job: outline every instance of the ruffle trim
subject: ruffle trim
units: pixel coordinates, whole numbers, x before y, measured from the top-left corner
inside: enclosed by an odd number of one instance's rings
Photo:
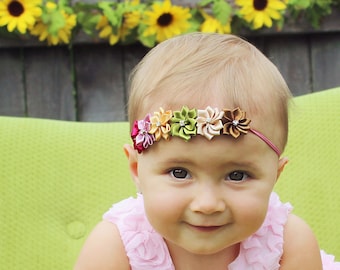
[[[284,226],[287,220],[289,214],[293,207],[288,203],[283,204],[280,200],[277,194],[273,192],[271,195],[267,215],[260,229],[254,234],[241,243],[239,256],[235,260],[234,262],[229,265],[229,270],[237,270],[241,269],[254,270],[270,270],[279,269],[280,265],[279,263],[282,256],[283,248],[283,238]]]
[[[173,270],[175,269],[166,244],[162,237],[155,231],[148,221],[145,214],[143,199],[142,195],[138,194],[136,199],[132,197],[113,205],[111,209],[106,213],[104,214],[103,219],[113,223],[116,225],[121,235],[129,261],[132,270],[148,270],[152,269]]]
[[[148,270],[152,269],[167,270],[173,270],[175,269],[166,244],[162,237],[155,231],[148,221],[145,215],[143,197],[139,193],[136,199],[131,197],[113,205],[111,209],[103,215],[103,219],[116,225],[121,235],[129,261],[132,270]],[[237,258],[228,267],[229,270],[238,270],[242,269],[253,270],[278,270],[280,266],[280,261],[283,251],[283,239],[284,227],[287,221],[288,216],[293,207],[288,203],[283,204],[280,200],[277,194],[273,192],[271,195],[267,215],[260,229],[254,234],[242,242],[240,246],[240,252]],[[326,254],[324,251],[320,251],[324,270],[340,270],[340,262],[335,262],[334,256]]]
[[[340,270],[340,262],[335,262],[335,257],[332,255],[326,254],[322,249],[321,252],[321,256],[323,268],[325,270]]]

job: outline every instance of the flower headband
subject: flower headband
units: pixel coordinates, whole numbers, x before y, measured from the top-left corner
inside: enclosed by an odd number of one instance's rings
[[[195,109],[190,109],[184,105],[180,111],[174,111],[168,110],[166,111],[162,108],[153,115],[149,114],[142,120],[135,120],[132,130],[131,135],[135,149],[140,153],[142,152],[155,142],[161,139],[169,140],[171,136],[178,136],[186,141],[190,140],[192,136],[201,135],[210,140],[215,136],[222,135],[229,135],[237,139],[242,134],[247,134],[249,131],[258,137],[268,145],[278,156],[282,155],[280,151],[268,138],[258,131],[249,127],[251,120],[246,118],[246,113],[239,108],[232,110],[225,109],[220,111],[216,108],[212,109],[209,105],[205,110]]]

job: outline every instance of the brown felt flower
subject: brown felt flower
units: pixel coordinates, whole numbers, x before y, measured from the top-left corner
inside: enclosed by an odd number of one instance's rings
[[[249,124],[251,120],[246,118],[246,112],[242,111],[238,106],[236,109],[232,110],[224,110],[224,115],[222,120],[223,122],[223,134],[225,134],[233,136],[234,138],[238,138],[241,134],[246,134],[250,128]]]

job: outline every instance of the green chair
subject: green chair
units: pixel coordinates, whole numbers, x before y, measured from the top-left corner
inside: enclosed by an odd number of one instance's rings
[[[15,270],[44,270],[48,269],[59,270],[71,269],[86,237],[105,211],[115,202],[135,194],[135,188],[130,178],[122,147],[124,143],[130,143],[128,123],[84,123],[26,118],[0,117],[0,268]],[[340,88],[295,98],[295,105],[291,114],[291,133],[286,153],[291,160],[284,171],[276,189],[284,201],[290,201],[295,207],[293,211],[308,221],[319,238],[321,248],[340,259],[340,239],[338,235],[340,220],[340,201],[336,193],[340,190],[340,168],[338,164],[340,160],[340,127],[338,123],[340,116]]]
[[[284,154],[289,157],[290,161],[285,168],[277,184],[276,189],[282,200],[291,202],[294,207],[294,213],[305,219],[310,225],[317,236],[319,242],[320,248],[336,256],[337,261],[340,261],[340,198],[338,195],[340,192],[340,87],[333,89],[314,93],[294,98],[294,102],[290,112],[290,130],[287,147]]]
[[[128,123],[82,123],[23,118],[0,117],[0,262],[0,269],[13,270],[62,270],[71,269],[86,237],[96,223],[100,221],[103,213],[108,210],[113,203],[136,193],[128,172],[128,167],[122,146],[129,141]]]

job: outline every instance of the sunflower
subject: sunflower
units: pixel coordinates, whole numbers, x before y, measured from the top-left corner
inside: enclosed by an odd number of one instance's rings
[[[283,1],[277,0],[236,0],[236,4],[242,7],[240,13],[243,17],[248,23],[252,23],[254,29],[257,29],[263,27],[263,25],[270,27],[272,26],[272,19],[277,20],[281,19],[282,15],[281,12],[286,9],[286,5]]]
[[[34,26],[30,28],[31,35],[39,37],[39,41],[47,40],[48,45],[55,45],[63,43],[67,45],[70,41],[70,38],[72,33],[72,29],[76,26],[77,21],[76,20],[76,15],[67,13],[63,10],[59,10],[54,2],[46,2],[46,13],[50,16],[44,21],[39,19]]]
[[[230,21],[228,22],[224,25],[218,20],[215,18],[209,15],[202,10],[201,13],[204,19],[204,22],[201,24],[200,29],[201,32],[210,33],[218,33],[222,34],[227,33],[231,33],[231,28]]]
[[[143,22],[146,26],[146,28],[142,34],[145,37],[152,36],[156,35],[156,41],[161,42],[174,36],[184,33],[189,30],[190,26],[189,19],[191,18],[190,9],[178,6],[173,6],[170,0],[166,0],[162,3],[158,2],[153,3],[151,7],[151,11],[146,11],[145,14],[146,17]]]
[[[100,38],[108,38],[110,46],[116,44],[119,40],[119,32],[118,34],[114,34],[113,32],[113,28],[110,24],[108,19],[106,16],[102,15],[99,20],[96,26],[96,30],[100,30],[99,35]]]
[[[130,12],[126,12],[123,16],[122,23],[120,27],[118,28],[117,33],[114,33],[114,30],[110,23],[108,19],[105,15],[101,16],[96,26],[96,30],[100,30],[99,35],[100,38],[108,38],[110,46],[116,44],[120,39],[125,42],[126,37],[130,34],[131,30],[138,26],[139,22],[141,16],[139,11],[132,11]]]
[[[16,29],[22,34],[26,33],[28,27],[33,26],[36,21],[36,19],[40,17],[42,13],[42,9],[40,8],[41,0],[4,0],[0,2],[0,26],[4,26],[7,25],[7,30],[12,33]]]

